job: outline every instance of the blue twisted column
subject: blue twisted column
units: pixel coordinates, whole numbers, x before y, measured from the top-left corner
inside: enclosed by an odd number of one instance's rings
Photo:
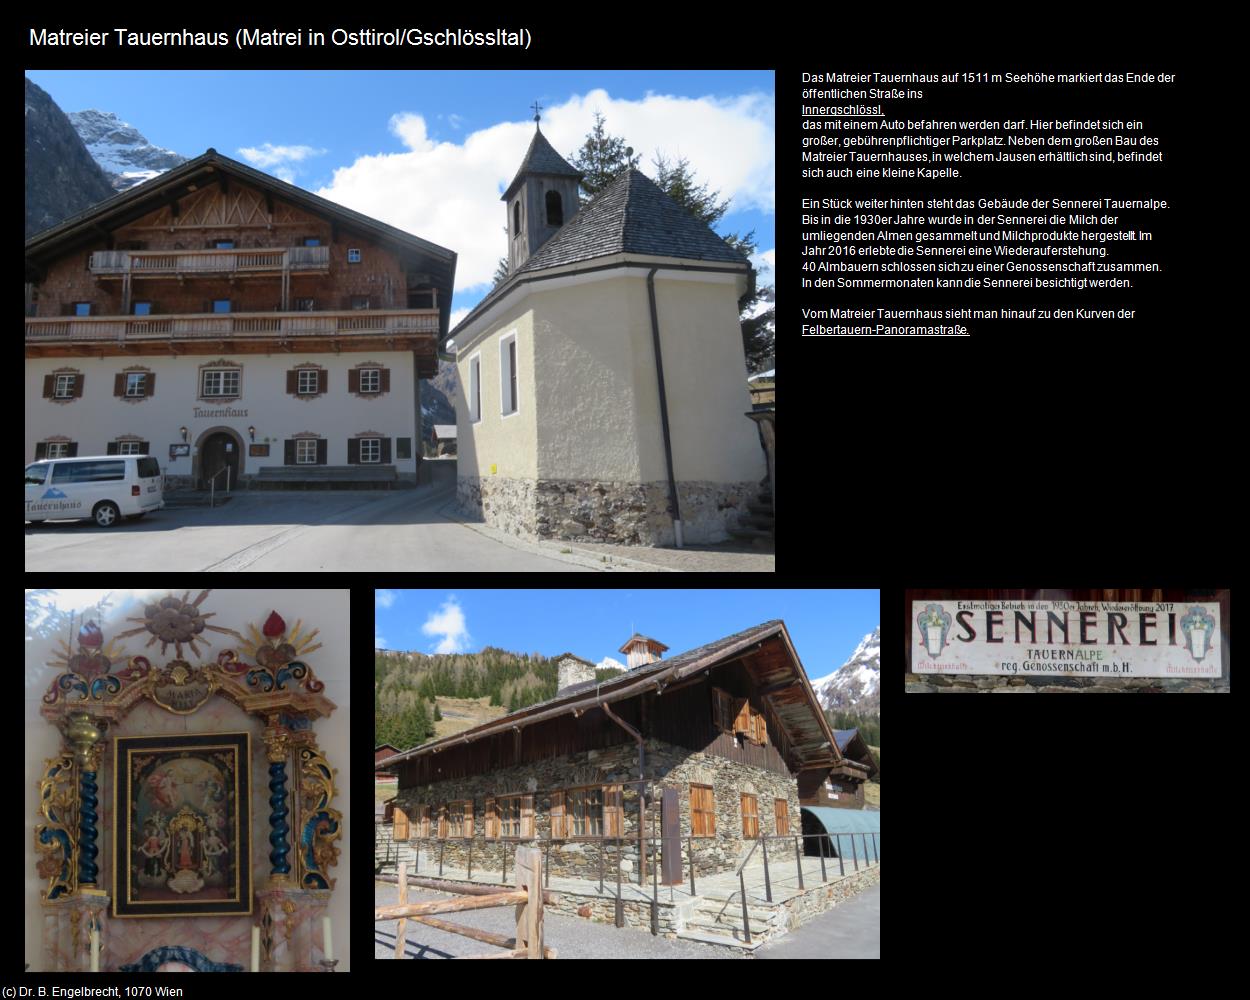
[[[83,771],[81,775],[80,792],[80,826],[78,880],[80,886],[95,886],[98,870],[95,860],[98,854],[96,843],[97,837],[98,805],[96,775],[95,771]]]
[[[286,766],[290,733],[275,724],[277,719],[270,717],[270,724],[262,735],[268,749],[270,802],[271,810],[269,819],[271,830],[269,840],[271,847],[269,858],[271,866],[270,881],[281,883],[290,881],[290,865],[286,858],[290,850],[288,842],[289,828],[286,821],[288,814],[286,785],[287,781]]]
[[[80,888],[86,887],[94,890],[98,875],[97,858],[98,789],[96,777],[100,756],[103,750],[102,738],[108,723],[92,718],[87,712],[75,712],[67,716],[63,731],[73,750],[80,769],[79,802],[80,819],[77,864],[77,881]]]

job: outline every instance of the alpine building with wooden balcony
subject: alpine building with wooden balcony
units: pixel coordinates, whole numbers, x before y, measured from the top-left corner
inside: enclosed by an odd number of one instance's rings
[[[209,149],[206,153],[32,237],[26,244],[26,458],[146,451],[158,458],[169,482],[201,483],[227,469],[232,482],[264,477],[263,470],[323,466],[322,474],[369,465],[384,479],[415,480],[421,438],[419,382],[437,373],[437,344],[447,335],[456,253],[288,184]]]

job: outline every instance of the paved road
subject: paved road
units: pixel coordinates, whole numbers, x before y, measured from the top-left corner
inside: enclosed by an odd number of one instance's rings
[[[790,958],[880,958],[880,885],[876,884],[782,937],[761,946],[755,953],[755,957],[761,959]]]
[[[341,571],[430,570],[556,572],[591,571],[595,568],[593,557],[547,551],[522,543],[508,543],[448,520],[437,511],[451,497],[448,486],[382,492],[333,491],[237,493],[226,505],[211,510],[203,507],[162,510],[106,530],[87,522],[49,522],[26,526],[26,567],[27,571],[83,570]]]
[[[550,912],[544,915],[544,936],[546,945],[557,949],[559,959],[674,958],[741,958],[739,950],[653,936],[648,931],[630,927],[622,928]],[[496,952],[501,950],[490,945],[410,921],[406,924],[406,958],[435,959]],[[513,907],[444,914],[441,919],[510,936],[516,931]],[[375,922],[375,958],[393,960],[396,940],[396,921]],[[391,904],[397,901],[398,887],[385,883],[375,883],[375,905]],[[454,898],[439,894],[409,890],[409,902]]]

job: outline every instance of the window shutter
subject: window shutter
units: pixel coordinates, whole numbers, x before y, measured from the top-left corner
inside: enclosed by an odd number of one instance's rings
[[[68,444],[66,457],[77,457],[78,444],[77,442],[72,442]]]
[[[143,454],[151,454],[150,449],[150,442],[140,442],[140,449]]]
[[[430,834],[430,807],[426,805],[419,806],[419,833],[420,837],[429,839]]]
[[[614,784],[605,787],[604,804],[604,823],[605,835],[611,837],[622,837],[623,818],[622,785]]]
[[[495,808],[493,796],[485,798],[485,811],[484,815],[485,833],[485,838],[490,839],[497,838],[498,834],[497,827],[497,818],[494,813]]]
[[[464,801],[463,821],[462,826],[462,837],[471,839],[473,836],[474,814],[473,807],[473,799]]]
[[[391,439],[387,438],[383,438],[381,441],[381,462],[388,465],[391,461]]]
[[[286,440],[284,443],[284,465],[292,465],[296,464],[295,446],[295,440]]]
[[[286,393],[294,395],[298,393],[298,371],[289,369],[286,373]]]
[[[144,385],[145,396],[150,397],[154,395],[154,388],[155,374],[150,372],[145,374]]]
[[[563,839],[565,835],[564,791],[557,791],[552,793],[551,812],[551,839]]]
[[[53,375],[47,375],[44,377],[43,388],[43,398],[53,398],[55,378]]]
[[[534,832],[533,795],[524,795],[521,801],[521,838],[533,838]]]
[[[326,439],[317,440],[316,453],[316,465],[327,465],[327,449],[328,443]]]
[[[107,447],[106,454],[110,455],[114,455],[118,454],[118,449],[119,445],[117,441],[107,442]]]
[[[47,442],[40,442],[36,444],[35,460],[40,460],[46,458],[47,452]]]
[[[750,730],[750,707],[747,699],[734,699],[733,703],[735,712],[734,717],[733,732],[743,734],[749,734]]]
[[[389,380],[389,369],[383,367],[380,371],[380,392],[389,392],[390,387]]]
[[[393,839],[396,841],[407,840],[409,836],[409,826],[408,817],[405,811],[397,805],[394,810],[394,824]]]
[[[359,440],[354,438],[348,440],[348,464],[359,464]]]
[[[360,389],[360,375],[358,369],[351,369],[348,371],[349,383],[349,393],[359,393]]]
[[[318,393],[326,393],[328,390],[328,370],[323,369],[318,372]]]
[[[114,388],[113,396],[118,397],[124,396],[126,384],[126,376],[123,372],[115,375]]]
[[[74,376],[74,381],[72,394],[74,398],[81,398],[83,394],[83,387],[85,379],[85,374],[78,374]]]

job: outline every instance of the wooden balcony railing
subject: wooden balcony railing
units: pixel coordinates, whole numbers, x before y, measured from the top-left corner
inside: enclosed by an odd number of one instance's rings
[[[174,251],[97,251],[90,254],[90,273],[101,276],[167,276],[215,273],[281,273],[285,271],[326,270],[329,264],[329,247],[307,247]]]
[[[433,309],[416,310],[358,310],[335,312],[242,313],[151,316],[25,318],[27,344],[66,342],[105,342],[122,343],[152,340],[369,336],[437,334],[439,330],[439,312]]]

